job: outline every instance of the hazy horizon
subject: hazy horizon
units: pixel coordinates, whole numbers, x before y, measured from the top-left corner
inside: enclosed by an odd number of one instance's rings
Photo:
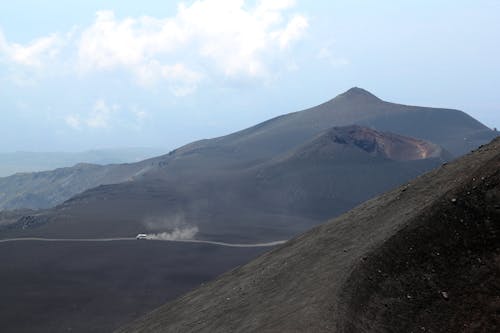
[[[78,152],[99,149],[135,147],[164,147],[169,150],[199,139],[225,135],[282,114],[300,110],[320,104],[354,86],[364,88],[384,100],[397,103],[462,110],[491,128],[500,126],[500,96],[496,93],[500,83],[500,45],[496,42],[500,28],[500,3],[493,1],[411,1],[395,5],[391,2],[368,3],[361,1],[293,1],[289,0],[253,1],[206,0],[160,3],[153,1],[88,1],[69,6],[61,1],[42,2],[25,0],[0,5],[0,91],[2,118],[0,125],[4,138],[0,144],[0,152],[32,151],[37,152]]]

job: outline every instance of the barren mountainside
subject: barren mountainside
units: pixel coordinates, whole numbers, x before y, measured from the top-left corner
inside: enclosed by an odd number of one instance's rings
[[[405,161],[420,160],[430,158],[443,158],[452,159],[452,155],[437,145],[426,141],[386,132],[381,132],[368,128],[355,125],[342,127],[335,127],[324,132],[310,142],[300,147],[296,150],[291,158],[301,159],[318,158],[334,159],[343,154],[347,155],[346,148],[351,149],[353,155],[358,150],[358,155],[362,155],[397,161]]]
[[[75,196],[53,209],[33,213],[4,230],[4,234],[11,236],[92,237],[128,236],[146,232],[164,232],[176,227],[197,228],[199,238],[221,241],[226,240],[248,242],[270,241],[289,238],[331,217],[336,216],[373,196],[411,179],[439,165],[450,158],[450,154],[436,145],[425,141],[356,126],[331,128],[297,148],[264,162],[250,164],[246,167],[206,170],[202,164],[197,172],[178,173],[173,176],[159,166],[156,171],[120,184],[98,186]]]
[[[101,185],[119,183],[133,179],[172,178],[184,177],[197,178],[210,177],[221,170],[231,170],[244,168],[268,160],[297,148],[332,127],[348,126],[355,124],[379,131],[389,132],[426,141],[441,147],[455,157],[459,156],[482,144],[490,141],[497,134],[465,113],[457,110],[432,108],[403,105],[383,101],[362,88],[353,88],[327,102],[309,109],[280,116],[244,130],[218,138],[197,141],[175,150],[168,154],[137,163],[86,167],[78,166],[45,172],[21,174],[0,178],[0,209],[33,208],[49,208],[61,203],[82,191]],[[400,153],[387,146],[385,151],[395,156]]]
[[[101,166],[85,164],[46,172],[17,175],[0,179],[0,207],[46,207],[40,210],[20,209],[0,212],[1,275],[6,283],[0,286],[0,320],[9,332],[109,332],[231,269],[246,262],[267,250],[259,244],[293,238],[377,195],[395,188],[451,160],[497,134],[461,111],[407,106],[385,102],[362,89],[354,88],[317,107],[281,116],[228,136],[195,142],[158,157],[136,163]],[[430,298],[437,288],[453,294],[435,274],[443,263],[457,261],[449,256],[415,276],[403,271],[412,258],[392,256],[391,239],[437,198],[471,178],[480,179],[477,168],[489,159],[492,150],[483,150],[454,164],[449,164],[411,184],[372,201],[336,221],[314,229],[252,263],[185,297],[135,325],[133,330],[276,331],[320,331],[343,318],[346,328],[355,325],[351,331],[374,325],[374,317],[384,321],[409,317],[401,311],[418,293],[413,291],[404,299],[392,293],[405,291],[404,281],[424,282]],[[219,244],[135,240],[140,232],[153,239],[189,238],[198,241],[215,241]],[[488,264],[475,271],[483,275],[470,277],[490,285],[493,272],[488,258],[479,257]],[[461,232],[443,223],[446,239],[463,239]],[[389,252],[380,252],[381,266],[373,265],[371,250],[382,249],[381,244],[387,244]],[[220,242],[258,246],[241,248],[220,246]],[[390,271],[392,262],[398,263],[397,273],[386,275],[378,272]],[[480,191],[467,190],[472,198],[482,199],[482,186]],[[374,288],[364,280],[382,281]],[[400,324],[384,323],[389,326],[400,332]],[[41,236],[45,241],[18,239]],[[423,234],[420,239],[432,239],[433,234]],[[364,257],[369,265],[357,267]],[[468,210],[464,216],[481,216]],[[425,247],[417,247],[425,253],[433,252]],[[427,221],[449,221],[444,217]],[[466,247],[476,260],[474,249]],[[451,275],[468,276],[463,271]],[[485,206],[487,217],[491,207]],[[355,283],[351,288],[346,281]]]
[[[96,186],[106,184],[119,183],[131,180],[149,167],[144,163],[122,164],[108,165],[104,166],[86,163],[79,163],[72,167],[59,168],[51,171],[46,171],[30,173],[19,173],[8,177],[0,178],[0,210],[28,208],[35,209],[52,207],[69,198],[74,195]]]
[[[294,238],[283,245],[165,305],[116,332],[122,332],[394,332],[497,332],[500,328],[498,313],[498,283],[500,276],[500,138],[449,164],[444,165],[402,186],[368,201],[343,215]]]

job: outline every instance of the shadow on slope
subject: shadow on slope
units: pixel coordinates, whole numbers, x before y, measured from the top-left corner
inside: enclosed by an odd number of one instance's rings
[[[498,158],[477,171],[473,177],[462,183],[431,204],[424,213],[418,216],[399,232],[372,253],[351,273],[342,295],[347,304],[340,326],[343,332],[374,332],[378,331],[411,332],[495,332],[500,330],[500,297],[500,161]]]
[[[404,186],[368,201],[336,219],[313,229],[249,263],[232,271],[139,319],[117,332],[184,332],[205,331],[229,332],[248,331],[271,332],[289,331],[338,332],[406,332],[427,330],[439,332],[448,331],[498,331],[499,224],[500,137],[490,144],[456,161],[424,175]]]

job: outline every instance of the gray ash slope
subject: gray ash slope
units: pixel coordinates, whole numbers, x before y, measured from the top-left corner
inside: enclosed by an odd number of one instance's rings
[[[467,114],[457,110],[417,107],[386,102],[360,88],[353,88],[323,104],[303,111],[283,115],[249,128],[226,136],[194,142],[165,155],[137,163],[107,166],[79,166],[40,173],[22,174],[0,178],[0,209],[33,208],[48,208],[56,205],[83,191],[99,185],[119,183],[129,180],[160,178],[177,178],[181,177],[200,178],[208,177],[222,169],[236,169],[253,165],[273,158],[299,146],[331,127],[356,124],[382,131],[386,131],[430,141],[442,147],[456,157],[461,155],[480,145],[490,141],[497,134]]]
[[[334,126],[346,126],[355,124],[380,130],[422,139],[438,144],[456,156],[464,154],[480,145],[493,139],[496,135],[493,131],[465,113],[457,110],[411,106],[387,102],[382,100],[365,90],[355,87],[325,103],[309,109],[280,116],[244,130],[220,138],[199,141],[178,149],[178,153],[184,154],[201,153],[212,150],[231,152],[238,156],[245,156],[259,158],[273,156],[301,144],[325,130]]]
[[[500,276],[500,137],[489,144],[455,161],[417,178],[405,185],[368,201],[345,214],[297,237],[279,247],[160,308],[117,331],[122,333],[149,332],[394,332],[494,332],[500,329],[498,314],[498,283]]]
[[[436,145],[425,141],[357,126],[348,126],[329,129],[300,146],[270,160],[243,168],[216,170],[202,177],[179,175],[174,179],[162,173],[152,178],[148,175],[142,179],[115,185],[100,186],[76,196],[55,208],[20,220],[14,227],[22,225],[22,230],[11,229],[10,237],[17,236],[72,237],[77,238],[128,236],[143,232],[161,232],[174,225],[168,225],[168,220],[182,220],[199,228],[198,238],[235,242],[258,242],[289,238],[331,217],[336,216],[370,197],[394,187],[443,163],[451,155]],[[178,227],[186,226],[179,222]]]
[[[131,180],[150,168],[148,161],[138,162],[140,163],[123,164],[101,165],[86,163],[80,163],[70,167],[59,168],[54,170],[29,173],[18,173],[11,176],[0,178],[0,210],[9,210],[26,208],[31,209],[37,209],[50,208],[79,193],[91,188],[104,184],[108,184],[119,183]]]

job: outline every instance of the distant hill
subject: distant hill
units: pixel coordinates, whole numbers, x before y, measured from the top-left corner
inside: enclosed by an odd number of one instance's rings
[[[98,186],[73,197],[55,208],[20,220],[24,229],[20,235],[49,235],[53,237],[105,237],[134,235],[143,232],[157,233],[181,226],[196,226],[200,232],[195,236],[208,239],[248,242],[269,241],[291,237],[330,217],[341,213],[379,193],[394,187],[445,162],[451,155],[435,144],[420,140],[358,126],[330,128],[301,145],[269,160],[242,167],[231,167],[206,171],[202,163],[198,174],[171,173],[160,167],[154,167],[131,180],[120,184]]]
[[[154,156],[160,155],[166,151],[159,148],[118,148],[116,149],[100,149],[77,152],[28,152],[22,151],[7,153],[0,153],[0,177],[4,177],[13,175],[17,173],[27,173],[52,170],[58,168],[70,167],[80,163],[96,164],[103,165],[107,164],[130,163],[138,162]]]
[[[149,148],[125,148],[123,149],[109,149],[89,151],[77,153],[40,153],[28,152],[0,153],[0,172],[10,173],[16,169],[15,173],[7,177],[0,177],[0,211],[26,208],[27,209],[37,209],[53,207],[74,195],[93,187],[104,184],[118,183],[128,181],[148,168],[146,158],[162,153],[161,149]],[[43,170],[54,169],[46,171],[28,172],[34,170]]]
[[[54,206],[72,196],[88,189],[103,184],[118,183],[129,181],[136,176],[148,168],[147,163],[143,163],[104,165],[106,166],[84,163],[79,163],[74,166],[47,171],[31,173],[19,173],[8,177],[0,178],[0,210],[28,208],[33,209],[46,208]]]
[[[344,126],[356,124],[382,131],[386,131],[402,135],[426,140],[440,145],[455,156],[459,156],[466,153],[480,145],[488,142],[498,134],[465,113],[457,110],[403,105],[384,101],[363,89],[355,87],[320,105],[309,109],[280,116],[244,130],[219,138],[208,140],[203,140],[190,144],[179,149],[179,154],[189,154],[216,151],[236,155],[241,158],[259,158],[272,156],[300,144],[325,130],[334,126]]]
[[[27,173],[52,170],[57,168],[70,167],[80,163],[96,164],[101,165],[138,162],[148,158],[160,155],[166,151],[159,148],[123,148],[121,149],[102,149],[79,152],[26,152],[20,151],[18,152],[0,153],[0,177],[4,177],[12,175],[16,173]]]
[[[336,219],[315,228],[241,267],[235,269],[171,302],[117,331],[121,333],[156,332],[452,332],[497,332],[500,327],[498,316],[498,298],[500,223],[500,138],[490,144],[456,161],[424,175],[399,188],[370,200]]]
[[[58,204],[85,190],[99,185],[117,183],[135,178],[140,174],[141,179],[159,179],[172,182],[192,183],[216,176],[228,170],[237,171],[263,163],[280,155],[285,154],[310,140],[329,128],[356,124],[377,130],[384,131],[428,141],[443,148],[455,158],[490,140],[498,134],[459,110],[429,108],[403,105],[386,102],[360,88],[353,88],[329,101],[313,108],[280,116],[244,130],[222,137],[198,141],[179,148],[168,154],[135,164],[106,167],[85,170],[81,168],[58,170],[51,172],[17,175],[0,179],[0,209],[33,208],[48,208]]]

